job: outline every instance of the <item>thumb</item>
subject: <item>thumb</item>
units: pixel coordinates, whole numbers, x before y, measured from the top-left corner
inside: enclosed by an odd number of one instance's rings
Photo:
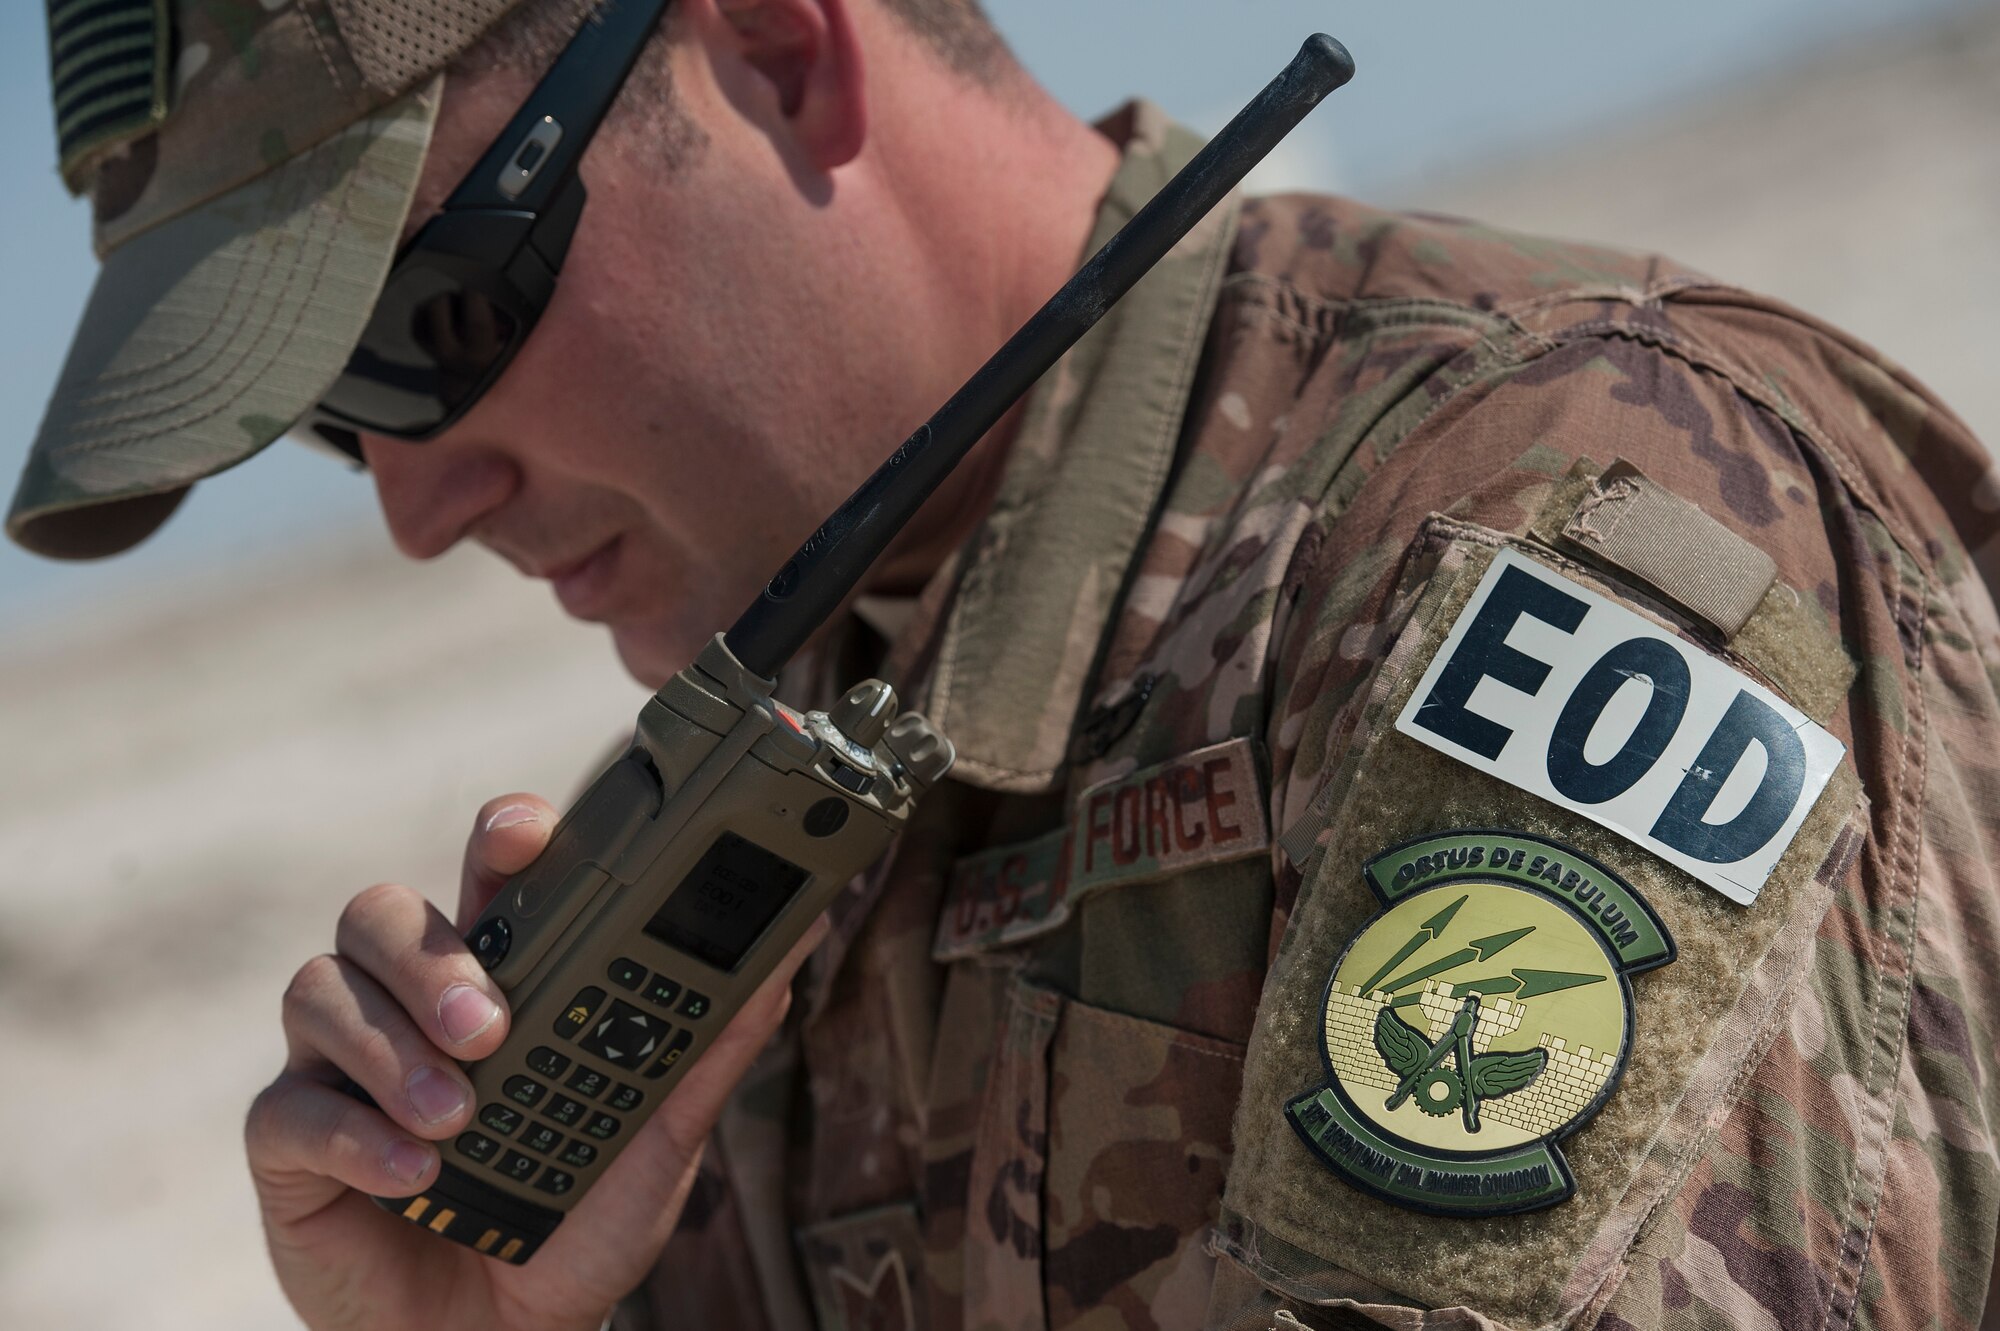
[[[516,793],[489,800],[478,812],[465,851],[456,922],[461,933],[470,926],[507,880],[532,863],[547,844],[559,820],[555,809],[545,800],[532,794]]]

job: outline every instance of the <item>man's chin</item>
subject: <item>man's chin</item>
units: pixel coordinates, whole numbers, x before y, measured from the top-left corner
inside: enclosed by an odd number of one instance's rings
[[[663,632],[653,629],[612,625],[611,631],[615,648],[625,669],[639,683],[650,690],[657,690],[692,661],[712,634],[704,633],[697,637],[682,633]]]

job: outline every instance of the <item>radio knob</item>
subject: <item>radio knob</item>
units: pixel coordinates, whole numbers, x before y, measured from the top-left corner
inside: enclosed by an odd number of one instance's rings
[[[897,703],[896,695],[889,685],[879,680],[871,679],[858,684],[829,710],[828,719],[834,727],[863,749],[871,749],[883,736],[895,714]]]
[[[927,788],[945,775],[955,761],[955,747],[920,714],[913,711],[902,714],[887,730],[884,746],[915,783]]]

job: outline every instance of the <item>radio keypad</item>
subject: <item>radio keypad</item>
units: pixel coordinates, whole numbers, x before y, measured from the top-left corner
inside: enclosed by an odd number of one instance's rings
[[[474,1131],[468,1131],[457,1137],[455,1145],[460,1153],[481,1164],[490,1161],[500,1149],[496,1142],[482,1134]]]
[[[520,1125],[524,1117],[521,1112],[506,1105],[498,1103],[492,1103],[483,1107],[479,1115],[479,1122],[503,1136],[511,1136]]]
[[[536,1123],[530,1125],[519,1138],[520,1144],[530,1150],[545,1154],[552,1153],[562,1143],[562,1136],[554,1129],[544,1124]]]
[[[671,1028],[668,1023],[621,1001],[613,1000],[591,1031],[577,1041],[581,1049],[612,1064],[638,1065],[651,1056]]]
[[[660,1078],[693,1046],[693,1033],[608,996],[603,988],[589,985],[577,993],[554,1023],[555,1033],[601,1059],[644,1066],[648,1078]],[[642,1107],[645,1097],[640,1087],[614,1080],[609,1074],[546,1046],[536,1046],[527,1056],[527,1065],[548,1082],[518,1075],[507,1079],[501,1090],[509,1100],[529,1108],[540,1104],[557,1078],[580,1099],[556,1093],[543,1111],[550,1120],[603,1142],[621,1132],[623,1121],[612,1113],[594,1112],[582,1101],[603,1096],[608,1107],[626,1114]],[[599,1148],[578,1137],[565,1141],[558,1129],[537,1121],[523,1129],[524,1114],[507,1104],[493,1102],[480,1110],[480,1124],[502,1137],[517,1137],[522,1148],[555,1158],[570,1169],[584,1169],[596,1163]],[[553,1166],[544,1166],[522,1151],[503,1149],[499,1142],[479,1132],[466,1132],[456,1141],[458,1152],[511,1179],[558,1197],[574,1188],[575,1175]],[[712,1000],[670,977],[621,956],[607,967],[608,982],[636,993],[648,1003],[692,1021],[707,1016]]]
[[[557,1019],[554,1025],[555,1033],[565,1039],[572,1038],[589,1024],[591,1018],[605,999],[605,991],[592,985],[580,991]]]
[[[565,1085],[585,1097],[595,1099],[609,1082],[609,1076],[586,1065],[579,1065],[566,1081]]]
[[[570,1066],[570,1060],[565,1056],[545,1046],[538,1046],[530,1052],[526,1060],[531,1069],[552,1080],[562,1074]]]
[[[502,1174],[517,1181],[525,1181],[535,1173],[538,1163],[534,1158],[516,1151],[509,1150],[504,1154],[496,1167]]]
[[[645,1076],[650,1079],[657,1079],[665,1075],[687,1051],[693,1040],[692,1032],[682,1029],[676,1031],[673,1037],[669,1040],[658,1061],[646,1070]]]

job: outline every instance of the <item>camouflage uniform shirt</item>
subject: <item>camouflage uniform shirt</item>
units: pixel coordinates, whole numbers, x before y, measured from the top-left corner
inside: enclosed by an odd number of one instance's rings
[[[1329,1326],[1972,1327],[1983,1309],[2000,1201],[1995,1152],[1995,834],[2000,828],[1995,608],[1974,561],[1994,554],[2000,487],[1966,429],[1906,374],[1834,329],[1666,262],[1305,196],[1231,202],[1202,224],[1036,390],[991,514],[888,648],[856,628],[825,677],[881,670],[955,738],[961,759],[887,860],[835,904],[833,934],[801,977],[790,1023],[723,1118],[680,1231],[618,1325],[893,1331]],[[1453,827],[1550,837],[1621,873],[1673,932],[1678,959],[1632,979],[1630,1051],[1615,1092],[1564,1144],[1576,1194],[1548,1210],[1473,1219],[1418,1214],[1354,1188],[1307,1149],[1284,1107],[1317,1079],[1322,1008],[1334,959],[1375,910],[1359,871],[1381,849]],[[1506,554],[1599,595],[1824,726],[1847,750],[1753,905],[1740,905],[1602,825],[1414,741],[1392,722],[1472,586]],[[1126,149],[1094,245],[1186,159],[1193,142],[1140,103],[1112,123]]]

